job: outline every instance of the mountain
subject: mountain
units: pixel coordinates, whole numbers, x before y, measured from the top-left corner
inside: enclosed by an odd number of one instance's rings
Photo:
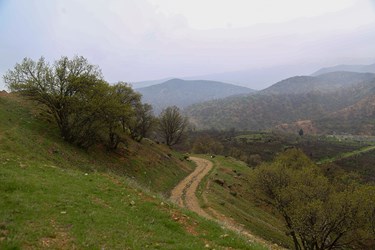
[[[374,95],[370,95],[362,99],[354,104],[332,113],[322,118],[313,121],[313,125],[319,133],[327,133],[331,134],[333,133],[344,134],[367,135],[374,135],[375,127],[375,93]],[[373,89],[373,94],[375,91]]]
[[[192,80],[172,79],[163,83],[154,85],[148,87],[136,89],[140,94],[141,92],[143,102],[149,103],[153,106],[155,113],[159,113],[168,106],[176,105],[180,108],[184,108],[195,103],[197,103],[215,99],[224,98],[232,95],[236,95],[253,93],[255,91],[248,88],[225,83],[212,81],[198,80]]]
[[[131,82],[132,87],[135,89],[143,88],[146,87],[162,83],[172,79],[174,78],[170,77],[168,78],[159,79],[155,80],[151,80],[135,82]]]
[[[219,129],[226,129],[235,128],[241,130],[258,130],[273,129],[281,125],[290,124],[297,122],[305,124],[313,130],[328,132],[328,123],[335,121],[339,125],[343,110],[352,106],[358,107],[356,112],[357,116],[349,116],[348,120],[354,119],[356,124],[363,122],[363,126],[373,126],[374,121],[371,117],[367,118],[363,115],[368,113],[372,110],[361,111],[366,108],[373,108],[365,100],[375,95],[375,78],[359,83],[347,85],[352,81],[345,81],[346,87],[341,86],[334,91],[312,91],[304,93],[298,89],[294,91],[291,86],[308,85],[321,84],[321,79],[314,77],[297,77],[277,83],[273,94],[269,95],[261,92],[250,96],[231,97],[193,105],[187,108],[186,112],[198,129],[208,129],[212,127]],[[343,127],[338,130],[341,133],[346,130],[351,131],[349,122],[347,127]],[[321,125],[317,128],[314,128],[315,124],[310,124],[315,121],[320,121]],[[282,84],[285,84],[286,90],[283,92]],[[331,74],[323,77],[331,78]],[[370,133],[374,134],[373,129]],[[332,115],[338,112],[336,116]]]
[[[302,128],[305,133],[310,134],[340,134],[363,135],[374,135],[375,127],[375,95],[371,95],[364,98],[354,104],[335,112],[324,115],[320,118],[313,120],[300,120],[290,123],[285,123],[277,125],[275,128],[280,131],[294,133]]]
[[[308,64],[301,64],[297,65],[293,64],[294,65],[279,65],[254,69],[249,69],[211,74],[197,76],[187,77],[183,77],[183,79],[190,80],[208,80],[224,82],[247,87],[258,90],[264,89],[265,87],[269,86],[274,83],[293,75],[309,74],[316,65]]]
[[[293,94],[306,93],[310,92],[317,91],[325,93],[326,92],[335,91],[340,88],[346,87],[357,84],[361,82],[369,80],[375,78],[375,74],[369,73],[360,73],[340,71],[338,72],[333,72],[327,73],[317,76],[297,76],[286,79],[279,82],[261,91],[260,93],[265,94]]]
[[[176,77],[184,80],[201,80],[221,82],[247,87],[253,89],[259,90],[271,85],[271,84],[279,81],[293,75],[309,74],[313,69],[318,66],[315,64],[293,64],[289,65],[278,65],[266,67],[223,72],[209,74],[188,76],[182,77]],[[174,79],[171,77],[168,78],[135,82],[131,82],[132,86],[136,89],[146,87],[153,85],[162,83],[169,80]]]
[[[366,65],[338,65],[336,66],[323,68],[313,73],[312,76],[316,76],[327,73],[331,72],[340,71],[346,71],[364,73],[375,73],[375,62],[374,64]]]

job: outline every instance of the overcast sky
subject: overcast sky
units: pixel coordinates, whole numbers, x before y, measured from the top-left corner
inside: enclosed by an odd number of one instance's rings
[[[0,71],[1,75],[25,57],[36,59],[43,56],[52,61],[63,55],[82,55],[101,67],[106,80],[113,82],[121,80],[130,82],[171,77],[183,77],[243,70],[251,70],[284,65],[296,65],[296,69],[301,68],[301,74],[305,74],[307,64],[313,72],[320,67],[340,64],[375,63],[375,1],[370,0],[200,0],[47,0],[0,0]],[[1,80],[0,89],[4,87]]]

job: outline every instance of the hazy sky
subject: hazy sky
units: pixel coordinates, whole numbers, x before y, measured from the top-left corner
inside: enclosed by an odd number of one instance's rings
[[[63,55],[84,55],[92,63],[100,66],[106,79],[111,82],[122,80],[132,82],[136,81],[169,77],[183,77],[251,69],[251,70],[284,65],[296,65],[296,69],[301,68],[301,74],[305,74],[307,64],[313,71],[320,67],[338,64],[375,63],[375,0],[198,0],[39,0],[0,0],[0,75],[25,57],[38,58],[43,55],[49,60],[54,60]],[[1,81],[0,89],[4,87]]]

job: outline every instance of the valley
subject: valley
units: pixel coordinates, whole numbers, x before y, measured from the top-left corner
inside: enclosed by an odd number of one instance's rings
[[[0,250],[109,250],[367,250],[375,249],[375,0],[262,1],[114,0],[98,1],[76,0],[56,1],[0,0],[0,215]]]
[[[372,238],[375,176],[373,105],[375,76],[371,73],[333,72],[317,76],[292,77],[277,83],[267,89],[255,92],[249,89],[213,82],[172,80],[148,87],[151,105],[143,103],[144,99],[126,83],[108,84],[98,74],[84,80],[92,84],[77,89],[72,95],[69,89],[60,88],[62,98],[55,94],[53,87],[42,95],[30,88],[28,80],[22,85],[15,81],[11,72],[6,76],[14,93],[2,92],[0,96],[0,163],[0,195],[4,203],[0,205],[0,247],[7,249],[72,248],[157,249],[299,249],[307,244],[320,244],[323,249],[340,243],[360,249],[372,248],[375,244]],[[74,60],[90,68],[85,59],[76,57]],[[164,109],[152,100],[166,100]],[[329,237],[317,240],[326,229]],[[154,117],[152,105],[160,114]],[[341,211],[346,205],[351,209]],[[26,60],[22,67],[29,67]],[[338,221],[346,222],[337,226]],[[316,220],[308,220],[315,215]],[[61,79],[54,83],[61,84]]]

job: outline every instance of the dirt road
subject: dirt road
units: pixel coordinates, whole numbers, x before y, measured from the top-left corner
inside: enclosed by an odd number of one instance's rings
[[[193,211],[202,216],[207,218],[211,218],[200,206],[197,198],[195,193],[201,180],[206,176],[213,166],[212,162],[201,158],[193,157],[189,158],[194,161],[197,166],[195,170],[188,176],[183,180],[172,190],[171,195],[171,200],[177,203],[179,206],[188,208],[189,210]]]
[[[245,236],[251,240],[259,243],[266,246],[270,249],[284,249],[281,247],[266,241],[254,235],[250,232],[246,230],[240,225],[237,224],[234,220],[229,218],[210,207],[206,209],[209,213],[209,214],[200,207],[198,199],[195,194],[197,190],[198,186],[202,180],[209,172],[212,168],[213,164],[211,161],[196,157],[190,157],[191,160],[195,162],[197,166],[195,170],[188,176],[183,180],[172,190],[171,195],[171,200],[177,203],[179,206],[187,208],[206,218],[215,220],[229,229],[237,232]],[[206,200],[206,199],[203,195],[203,199]]]

